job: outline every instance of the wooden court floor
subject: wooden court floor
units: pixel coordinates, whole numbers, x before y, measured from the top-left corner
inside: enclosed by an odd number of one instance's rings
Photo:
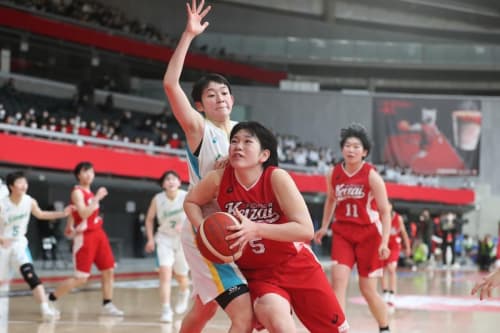
[[[144,279],[116,280],[114,303],[126,312],[125,318],[100,317],[99,313],[101,300],[98,282],[90,282],[86,288],[73,293],[60,300],[61,319],[53,322],[45,322],[40,319],[39,310],[32,297],[28,295],[23,285],[12,285],[10,291],[10,296],[0,295],[0,333],[61,333],[65,332],[84,333],[177,333],[182,316],[175,316],[173,324],[163,324],[159,322],[160,311],[156,280],[149,276]],[[481,275],[473,271],[454,271],[446,270],[426,271],[399,271],[399,289],[396,312],[391,317],[391,332],[404,333],[482,333],[500,332],[500,292],[496,291],[495,298],[482,302],[468,294],[473,284]],[[347,313],[352,333],[378,332],[378,329],[359,293],[354,275],[349,286]],[[228,332],[228,321],[223,312],[219,311],[203,332],[210,333]],[[298,322],[299,332],[308,332]],[[49,283],[45,283],[48,290],[53,286]],[[173,301],[177,291],[175,286],[173,292]]]

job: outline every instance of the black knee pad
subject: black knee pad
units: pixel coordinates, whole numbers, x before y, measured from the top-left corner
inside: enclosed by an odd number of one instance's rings
[[[30,287],[32,290],[42,283],[41,282],[35,272],[34,267],[31,263],[25,263],[27,264],[23,264],[20,268],[20,272],[24,279]]]
[[[232,300],[241,295],[249,292],[249,287],[245,284],[239,284],[241,285],[234,286],[228,289],[221,294],[215,299],[216,301],[222,309],[225,309],[226,307]]]

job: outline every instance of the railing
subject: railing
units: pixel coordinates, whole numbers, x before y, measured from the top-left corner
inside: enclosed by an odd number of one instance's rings
[[[479,68],[500,70],[500,45],[494,45],[478,44],[474,45],[460,44],[439,44],[408,42],[390,42],[351,40],[340,40],[311,38],[244,36],[235,34],[213,33],[205,33],[197,38],[195,42],[199,45],[207,44],[216,49],[224,48],[226,53],[242,59],[265,59],[270,62],[274,58],[277,63],[313,61],[318,64],[325,64],[339,62],[343,63],[400,65],[405,66],[423,66],[445,68],[452,68],[461,65],[467,65],[474,68]]]

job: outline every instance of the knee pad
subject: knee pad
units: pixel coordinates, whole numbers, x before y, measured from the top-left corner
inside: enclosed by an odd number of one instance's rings
[[[27,264],[23,264],[20,268],[20,272],[26,282],[30,287],[32,290],[42,283],[36,274],[33,265],[30,263],[25,263]]]

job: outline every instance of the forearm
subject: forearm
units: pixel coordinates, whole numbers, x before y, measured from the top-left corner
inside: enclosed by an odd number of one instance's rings
[[[147,219],[145,224],[146,232],[147,239],[148,241],[153,240],[154,236],[153,231],[153,220],[151,220]]]
[[[312,225],[306,225],[295,222],[288,222],[281,224],[273,224],[261,223],[257,224],[257,233],[260,238],[274,240],[274,241],[291,242],[310,242],[314,235],[314,229]]]
[[[187,217],[192,226],[197,230],[203,221],[204,220],[201,208],[200,206],[196,204],[191,202],[185,201],[184,204],[184,209]]]
[[[390,235],[391,221],[391,217],[389,212],[381,214],[382,232],[382,244],[383,244],[387,245],[389,240]]]
[[[83,219],[85,219],[94,213],[99,207],[99,201],[93,201],[87,206],[81,207],[77,207],[77,211],[79,216]]]
[[[49,220],[60,219],[68,216],[67,215],[65,212],[49,211],[41,211],[37,217],[38,219],[45,220]]]
[[[335,203],[329,200],[328,199],[325,203],[324,209],[323,210],[323,214],[321,226],[321,229],[326,230],[327,230],[330,223],[332,219],[334,210],[334,205]]]
[[[164,76],[163,83],[166,88],[170,86],[177,85],[179,84],[180,79],[185,59],[192,41],[196,36],[187,32],[183,32],[180,39],[178,44],[169,62],[166,72]]]

